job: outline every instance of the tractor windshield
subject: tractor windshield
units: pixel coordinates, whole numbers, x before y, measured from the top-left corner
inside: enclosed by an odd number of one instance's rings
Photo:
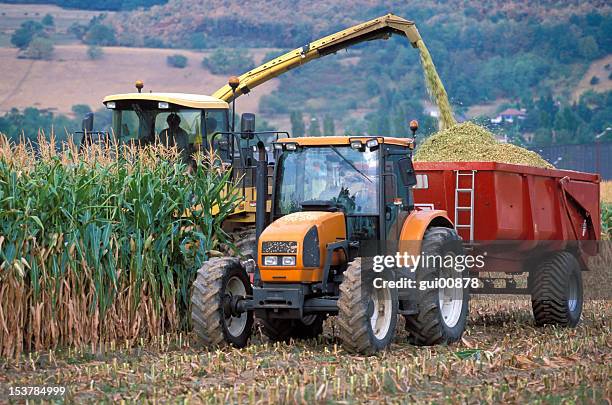
[[[378,155],[376,151],[359,151],[346,146],[328,146],[324,147],[305,147],[292,151],[284,151],[278,162],[278,177],[275,210],[277,215],[283,215],[301,210],[301,203],[305,201],[317,200],[330,202],[344,209],[347,214],[362,215],[378,215],[379,208],[378,195]]]
[[[191,155],[214,133],[220,131],[227,131],[227,109],[198,109],[178,107],[162,109],[141,103],[131,103],[113,111],[113,119],[112,126],[114,135],[119,142],[124,143],[135,142],[142,145],[158,142],[171,146],[176,146],[182,154],[184,160],[188,160]]]

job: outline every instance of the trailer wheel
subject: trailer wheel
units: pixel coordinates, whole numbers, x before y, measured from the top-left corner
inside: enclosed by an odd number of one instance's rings
[[[253,316],[252,310],[238,314],[231,314],[231,302],[238,297],[252,295],[252,288],[247,274],[240,264],[239,259],[234,257],[221,257],[209,260],[198,271],[191,297],[191,316],[193,328],[200,344],[207,347],[220,346],[227,344],[237,347],[245,347],[252,332]]]
[[[409,333],[409,342],[415,345],[424,346],[439,344],[449,344],[459,340],[463,333],[466,325],[469,309],[469,289],[463,281],[459,287],[447,288],[428,288],[421,290],[420,285],[432,285],[436,279],[459,279],[464,280],[468,273],[467,269],[460,272],[451,267],[449,268],[421,265],[416,272],[417,289],[415,291],[418,310],[417,314],[405,316],[406,324],[406,329]],[[460,243],[461,239],[454,229],[442,227],[431,227],[425,232],[422,243],[422,257],[444,257],[448,255],[463,255],[464,251]]]
[[[558,252],[540,264],[534,272],[529,273],[528,283],[531,295],[533,314],[537,325],[552,324],[563,326],[574,327],[579,323],[583,304],[583,298],[582,277],[579,264],[576,258],[569,252]]]
[[[294,319],[264,318],[258,318],[261,324],[263,334],[273,341],[288,341],[292,338],[297,339],[308,339],[315,338],[323,333],[323,323],[325,319],[325,315],[313,314],[305,316],[302,320]]]
[[[340,295],[338,301],[338,319],[339,335],[345,350],[352,353],[372,354],[386,348],[393,340],[397,323],[398,305],[397,289],[387,288],[374,288],[371,282],[362,281],[361,259],[357,258],[349,264],[343,275],[343,280],[340,286]]]

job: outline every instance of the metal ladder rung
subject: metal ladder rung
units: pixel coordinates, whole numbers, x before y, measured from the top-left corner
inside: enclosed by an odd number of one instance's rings
[[[468,211],[472,209],[471,207],[456,207],[457,210],[466,211],[466,210]]]
[[[461,189],[456,189],[457,192],[470,192],[470,194],[473,190],[471,189],[463,188]]]
[[[458,228],[470,228],[473,226],[469,224],[456,224],[455,227]]]
[[[471,242],[474,237],[474,208],[475,186],[475,177],[476,171],[472,170],[468,172],[457,170],[456,172],[455,197],[455,227],[458,231],[460,229],[469,231],[469,238]],[[460,212],[469,212],[470,214],[469,223],[458,224]],[[470,206],[459,206],[459,195],[469,195],[470,199]],[[461,176],[469,178],[470,188],[460,188],[460,180]]]
[[[458,175],[461,176],[472,176],[475,174],[471,172],[469,173],[464,173],[458,172]]]

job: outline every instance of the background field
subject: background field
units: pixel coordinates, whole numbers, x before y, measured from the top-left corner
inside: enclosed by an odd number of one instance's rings
[[[134,92],[134,82],[142,79],[145,83],[145,91],[182,92],[186,93],[209,94],[226,83],[227,77],[223,75],[213,75],[199,65],[207,52],[201,52],[169,49],[105,47],[103,59],[96,61],[89,60],[86,55],[87,47],[83,45],[57,45],[55,53],[55,58],[51,61],[16,59],[17,50],[13,48],[0,48],[0,65],[5,69],[0,80],[0,113],[16,108],[34,107],[64,113],[71,113],[71,107],[76,104],[86,104],[95,109],[102,107],[102,98],[108,94]],[[240,99],[242,111],[258,111],[259,99],[276,88],[277,82],[273,80],[260,87],[257,91]],[[166,62],[166,56],[179,53],[188,57],[188,66],[183,69],[169,67]],[[260,60],[270,49],[259,49],[252,52],[254,57]]]

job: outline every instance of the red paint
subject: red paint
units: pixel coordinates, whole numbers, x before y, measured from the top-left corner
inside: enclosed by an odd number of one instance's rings
[[[573,241],[593,241],[599,239],[601,230],[599,196],[600,175],[566,170],[536,168],[520,165],[485,162],[414,162],[416,174],[425,174],[428,178],[428,189],[414,189],[415,204],[434,204],[434,209],[447,211],[449,217],[455,224],[455,202],[456,172],[476,170],[474,189],[474,240],[479,242],[501,240],[521,241],[519,249],[527,254],[536,247],[549,251],[565,249]],[[579,249],[581,260],[586,255],[597,254],[596,244],[584,242]],[[469,206],[469,195],[459,194],[460,206]],[[469,212],[459,212],[460,223],[469,222]],[[468,229],[458,229],[459,234],[466,240],[470,240]]]

